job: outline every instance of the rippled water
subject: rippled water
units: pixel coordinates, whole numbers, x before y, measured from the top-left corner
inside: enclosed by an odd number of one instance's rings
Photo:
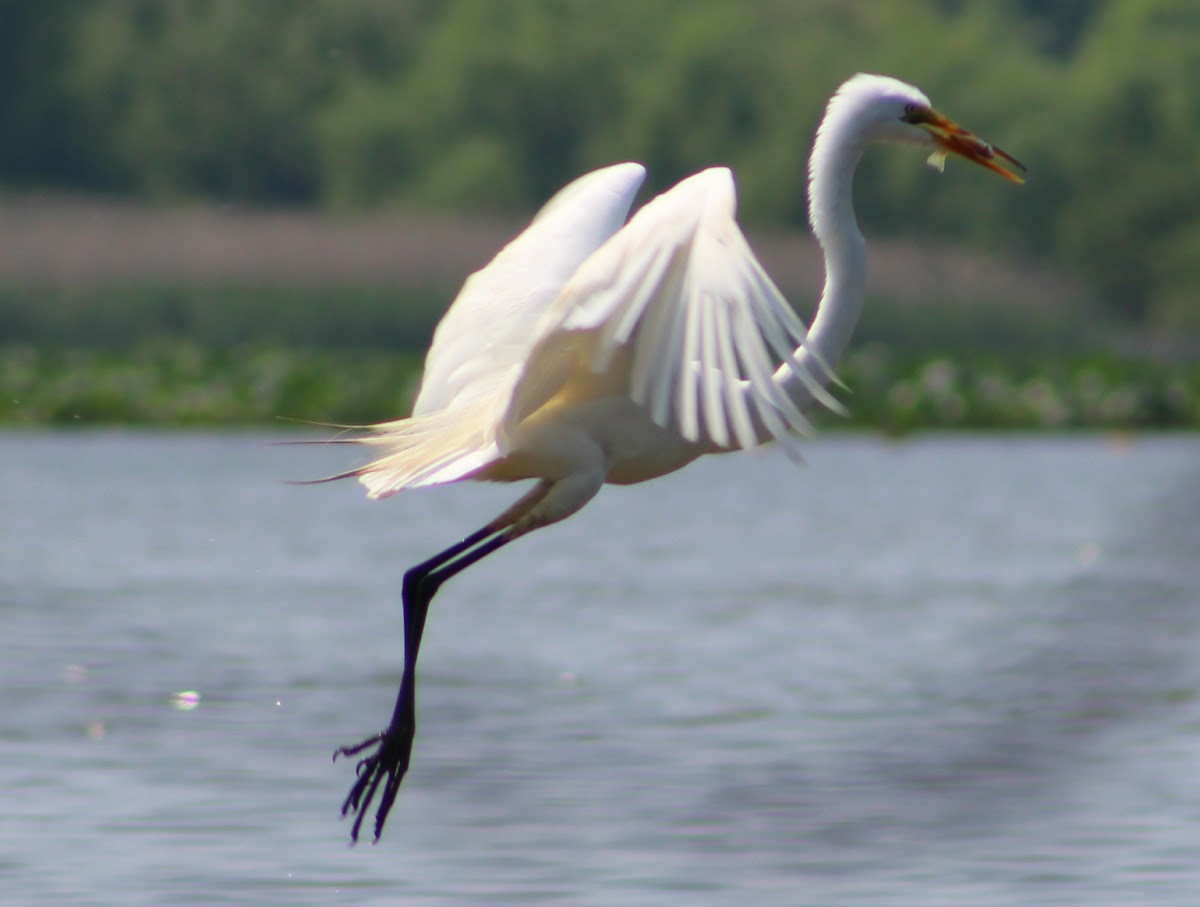
[[[380,726],[390,713],[401,655],[398,583],[404,569],[476,528],[514,497],[514,488],[463,486],[368,503],[350,483],[307,488],[282,483],[346,465],[342,450],[278,447],[248,435],[0,434],[0,890],[20,904],[119,905],[201,904],[904,905],[1197,904],[1200,892],[1200,438],[925,438],[897,445],[863,437],[815,441],[804,470],[775,455],[711,458],[654,484],[606,491],[579,516],[509,547],[451,582],[436,600],[425,639],[416,760],[380,845],[350,848],[337,812],[353,769],[330,753]]]

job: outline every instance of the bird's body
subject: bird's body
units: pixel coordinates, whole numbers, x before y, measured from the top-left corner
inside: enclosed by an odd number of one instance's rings
[[[549,507],[577,509],[606,482],[630,484],[674,471],[704,453],[748,447],[804,426],[798,408],[780,421],[773,411],[787,409],[779,383],[790,367],[775,375],[779,354],[788,355],[804,338],[804,328],[753,257],[734,221],[733,174],[717,167],[693,176],[647,205],[622,229],[625,215],[646,174],[640,165],[626,162],[594,172],[569,185],[487,268],[472,276],[438,328],[426,362],[425,377],[410,419],[379,427],[366,442],[395,450],[357,471],[372,496],[384,496],[409,487],[469,479],[507,481],[534,478],[570,483],[571,495],[553,494],[529,515],[535,521],[553,521]],[[750,293],[760,300],[761,313],[747,313],[738,331],[731,330],[730,315]],[[529,272],[539,274],[536,283],[517,294],[509,284]],[[542,262],[569,263],[546,281]],[[744,378],[742,360],[753,357],[756,380]],[[772,333],[776,350],[763,340],[760,320]],[[418,432],[428,440],[410,443]],[[495,310],[480,314],[489,301]]]
[[[517,503],[476,533],[409,571],[405,577],[405,673],[389,730],[339,752],[355,754],[373,747],[342,810],[358,812],[353,837],[380,783],[385,783],[375,829],[379,835],[408,763],[415,726],[415,662],[428,604],[443,581],[520,535],[562,519],[584,506],[606,483],[633,484],[669,473],[705,454],[751,448],[771,440],[792,448],[809,425],[803,411],[815,401],[839,408],[825,388],[858,318],[865,294],[866,248],[854,218],[850,186],[858,160],[870,141],[897,141],[960,154],[1014,179],[992,157],[1010,158],[934,112],[919,90],[887,77],[858,75],[845,84],[830,102],[810,159],[810,218],[825,255],[827,278],[811,331],[807,330],[758,262],[736,222],[736,196],[732,172],[719,166],[692,176],[647,204],[624,222],[646,173],[639,163],[617,164],[583,176],[558,193],[523,232],[468,281],[436,330],[412,416],[380,425],[353,441],[380,449],[378,458],[344,475],[358,477],[372,497],[384,497],[405,489],[468,480],[537,482]]]

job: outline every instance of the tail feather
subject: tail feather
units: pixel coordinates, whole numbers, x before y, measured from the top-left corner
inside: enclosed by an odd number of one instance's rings
[[[405,489],[456,481],[467,477],[501,457],[492,434],[490,421],[471,411],[474,407],[469,404],[409,418],[365,427],[371,433],[361,437],[336,440],[384,449],[381,455],[365,464],[323,480],[328,481],[354,477],[365,487],[369,498],[383,498]]]

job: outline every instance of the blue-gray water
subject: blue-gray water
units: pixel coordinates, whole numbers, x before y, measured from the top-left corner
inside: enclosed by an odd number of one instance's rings
[[[283,483],[346,465],[344,449],[274,446],[258,435],[0,434],[0,901],[17,904],[110,905],[909,905],[1200,904],[1200,437],[924,438],[900,444],[841,437],[814,441],[803,470],[774,455],[711,458],[642,488],[607,489],[581,515],[511,546],[448,584],[434,605],[423,650],[416,760],[380,845],[350,848],[338,810],[353,768],[330,753],[379,727],[390,713],[401,655],[399,581],[404,569],[476,528],[515,496],[516,489],[467,485],[367,503],[351,482],[305,488]]]

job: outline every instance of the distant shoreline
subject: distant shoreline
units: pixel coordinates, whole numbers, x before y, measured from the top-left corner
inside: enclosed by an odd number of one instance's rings
[[[196,203],[165,207],[85,197],[31,195],[0,198],[0,284],[93,285],[99,283],[133,284],[151,282],[243,283],[297,286],[394,284],[397,288],[454,290],[470,272],[481,266],[524,226],[524,219],[489,216],[470,218],[397,212],[345,215],[298,210],[267,210]],[[1046,310],[1072,308],[1084,298],[1078,283],[1045,267],[998,259],[933,241],[871,239],[871,291],[899,302],[944,301],[947,297],[999,301]],[[810,236],[799,232],[751,231],[751,240],[767,270],[806,315],[820,291],[822,268],[818,249]]]

